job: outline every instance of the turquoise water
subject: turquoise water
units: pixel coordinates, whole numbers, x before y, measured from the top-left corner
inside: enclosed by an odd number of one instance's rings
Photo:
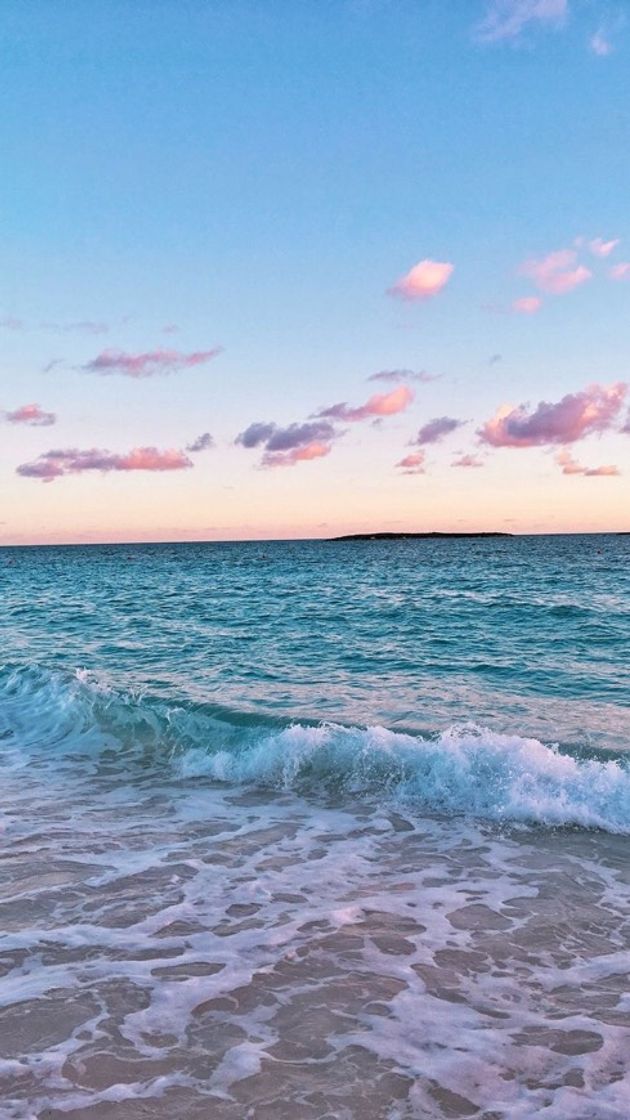
[[[443,729],[452,722],[474,720],[510,733],[531,733],[544,725],[551,739],[577,746],[628,747],[628,708],[630,692],[630,536],[586,536],[467,541],[325,542],[165,545],[3,550],[1,555],[4,659],[17,667],[34,666],[68,675],[85,668],[124,692],[136,691],[172,703],[200,704],[229,719],[328,720],[361,725],[372,722],[424,733]]]
[[[141,1101],[155,1118],[258,1118],[492,1116],[557,1120],[621,1120],[630,1087],[619,1064],[627,1042],[627,836],[630,831],[630,535],[455,540],[227,543],[2,549],[2,666],[0,670],[1,844],[7,884],[0,899],[2,989],[0,1004],[0,1116],[138,1119]]]
[[[85,683],[84,696],[99,697],[95,718],[115,725],[118,718],[155,725],[155,758],[195,750],[208,756],[225,749],[237,755],[296,723],[306,728],[326,723],[348,728],[379,727],[416,737],[459,736],[469,727],[555,746],[579,759],[623,761],[630,744],[630,535],[389,542],[292,542],[17,549],[2,552],[4,665],[0,685],[10,695],[31,690],[45,701],[47,689]],[[348,731],[340,766],[351,766]],[[506,747],[505,760],[515,757],[514,747]]]

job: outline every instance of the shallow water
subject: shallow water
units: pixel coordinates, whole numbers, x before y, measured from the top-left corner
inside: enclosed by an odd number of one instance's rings
[[[482,1117],[486,1120],[620,1120],[629,1114],[630,826],[630,537],[568,537],[461,541],[148,546],[0,551],[3,612],[0,729],[3,780],[0,798],[0,1116],[9,1120],[79,1118],[186,1120]]]

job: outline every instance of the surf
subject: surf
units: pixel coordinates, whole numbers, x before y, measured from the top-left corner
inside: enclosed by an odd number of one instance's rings
[[[290,791],[309,796],[321,793],[368,799],[372,808],[398,806],[413,814],[431,813],[477,817],[498,822],[557,827],[594,828],[620,834],[630,834],[630,767],[625,756],[583,757],[559,745],[516,734],[503,734],[473,723],[453,725],[425,737],[377,726],[344,726],[338,723],[266,722],[248,713],[223,711],[219,705],[169,704],[147,693],[123,693],[80,669],[71,675],[32,666],[10,666],[0,673],[0,747],[6,766],[27,765],[30,753],[47,756],[51,766],[70,755],[75,766],[82,757],[96,759],[103,751],[117,755],[119,766],[128,766],[130,781],[138,761],[161,769],[173,781],[209,780],[217,783]]]

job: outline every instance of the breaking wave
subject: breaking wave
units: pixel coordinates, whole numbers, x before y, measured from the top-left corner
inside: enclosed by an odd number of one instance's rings
[[[397,803],[413,813],[467,814],[496,821],[603,829],[614,833],[630,833],[630,769],[626,756],[585,758],[532,738],[499,733],[473,724],[453,726],[428,738],[392,731],[380,726],[363,728],[324,723],[319,725],[267,723],[245,713],[230,713],[213,706],[172,705],[157,697],[119,693],[80,671],[72,678],[32,667],[8,667],[0,672],[0,753],[5,765],[27,765],[33,750],[55,764],[70,756],[75,769],[81,758],[115,750],[118,766],[128,769],[131,782],[138,762],[169,769],[174,780],[209,779],[217,782],[296,791],[302,795],[325,791],[369,797],[372,804]]]

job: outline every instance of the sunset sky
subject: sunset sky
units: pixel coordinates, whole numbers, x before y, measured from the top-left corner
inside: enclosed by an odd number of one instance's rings
[[[3,0],[2,38],[0,346],[0,543],[301,537],[369,530],[491,530],[540,532],[630,530],[630,11],[622,0],[136,0]]]

